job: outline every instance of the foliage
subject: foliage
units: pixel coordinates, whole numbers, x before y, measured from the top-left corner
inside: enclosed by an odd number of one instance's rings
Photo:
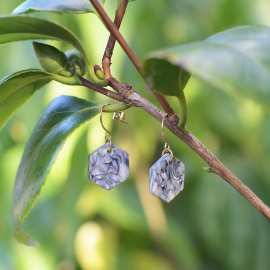
[[[114,129],[113,137],[118,145],[124,145],[134,160],[131,181],[108,193],[84,182],[86,169],[87,155],[103,142],[98,129],[98,121],[83,126],[70,137],[71,145],[64,146],[64,154],[54,166],[41,196],[25,225],[26,230],[43,243],[42,248],[50,259],[46,259],[40,251],[36,257],[51,270],[61,261],[74,262],[75,251],[82,269],[87,269],[87,260],[79,255],[80,251],[97,252],[101,259],[101,270],[109,266],[113,269],[178,269],[199,269],[203,267],[225,269],[268,268],[270,264],[267,254],[269,246],[267,223],[229,186],[219,181],[215,181],[217,177],[203,173],[200,168],[205,164],[171,135],[167,136],[175,153],[186,165],[188,173],[183,194],[169,205],[164,205],[147,194],[147,170],[158,157],[162,144],[159,124],[153,122],[153,130],[148,129],[152,118],[132,108],[132,112],[127,112],[130,128],[120,126]],[[189,128],[233,170],[261,195],[264,201],[269,205],[269,173],[266,165],[269,159],[269,137],[267,125],[269,120],[253,102],[245,100],[236,100],[192,77],[185,89],[189,112]],[[140,14],[142,25],[137,25],[137,19],[124,30],[133,35],[130,43],[140,57],[148,53],[144,59],[160,59],[164,62],[164,54],[156,53],[161,47],[205,38],[217,32],[243,24],[263,23],[256,21],[244,7],[242,1],[215,1],[203,5],[197,1],[160,1],[159,5],[147,0],[145,4],[136,1],[131,19]],[[259,49],[241,44],[246,39],[236,40],[225,35],[233,35],[239,28],[222,33],[204,41],[181,47],[174,59],[166,57],[166,63],[173,64],[177,69],[176,76],[168,83],[175,83],[180,67],[220,89],[243,93],[268,107],[268,66],[266,61],[261,61],[267,54],[267,34],[261,34],[253,40],[252,45]],[[18,165],[27,137],[20,137],[24,128],[30,132],[41,114],[46,96],[57,96],[48,89],[58,92],[59,85],[54,84],[36,95],[7,123],[0,134],[0,180],[0,196],[4,206],[10,199],[13,167]],[[18,97],[18,105],[5,111],[0,111],[6,120],[39,88],[51,80],[50,74],[40,70],[30,70],[30,79],[36,71],[43,79],[30,81],[26,78],[27,70],[3,79],[1,86],[10,81],[10,85],[18,84],[22,89],[14,92]],[[11,250],[15,248],[15,254],[19,254],[21,249],[10,242],[11,236],[9,222],[0,221],[1,240],[0,247],[3,268],[10,268],[17,264],[11,257]],[[135,89],[146,89],[129,63],[125,62],[119,65],[124,80],[132,84]],[[218,42],[241,47],[242,54],[226,45],[219,57],[205,57],[205,51],[211,49],[215,54]],[[97,242],[102,248],[83,247],[81,235],[97,235]],[[31,250],[23,256],[19,256],[17,268],[31,265]],[[235,53],[230,69],[219,64],[231,58],[223,57],[229,49]],[[97,95],[84,92],[84,98],[100,103],[108,102]],[[223,17],[212,14],[226,14],[233,9],[242,11],[240,17],[238,12],[228,21]],[[74,97],[57,97],[44,113],[64,99],[78,100]],[[7,221],[11,206],[0,208],[0,213]],[[87,27],[77,18],[73,21],[81,25],[81,32],[88,34]],[[34,146],[37,126],[26,147]],[[51,165],[57,152],[51,152],[52,156],[46,162]],[[0,92],[17,90],[12,87],[2,87]],[[38,148],[43,155],[39,155],[43,160],[47,158],[46,151]],[[204,9],[209,15],[203,18],[204,24],[200,23]],[[252,32],[253,37],[262,29],[269,30],[266,26]],[[31,21],[32,17],[21,16],[20,20]],[[45,166],[40,174],[46,174],[50,166]],[[26,149],[22,163],[28,162]],[[21,82],[17,83],[17,78],[25,82],[25,87],[20,86]],[[7,71],[2,67],[1,74],[5,77]],[[188,65],[177,65],[184,59]],[[184,8],[181,21],[178,14]],[[9,61],[3,57],[3,67]],[[22,210],[29,212],[31,204]],[[161,52],[172,53],[172,48]],[[77,87],[71,95],[78,95],[77,91]],[[40,190],[36,184],[35,195]],[[56,151],[61,147],[54,144]],[[118,58],[116,49],[114,61]],[[44,19],[32,18],[39,22]],[[184,31],[180,35],[178,27]],[[169,99],[175,107],[174,99]],[[62,142],[61,137],[53,136]],[[29,38],[24,34],[19,37]],[[213,75],[210,79],[205,74]],[[69,157],[64,163],[64,156]],[[34,201],[34,196],[27,202]],[[90,101],[79,101],[86,104]],[[247,78],[242,74],[250,74]],[[149,96],[150,101],[156,101]],[[53,143],[53,139],[46,142]],[[206,60],[212,63],[207,65]]]

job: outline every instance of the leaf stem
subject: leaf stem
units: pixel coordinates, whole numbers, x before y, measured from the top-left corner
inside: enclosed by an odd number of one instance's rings
[[[186,100],[183,89],[182,84],[181,77],[182,69],[179,73],[178,82],[179,86],[179,92],[177,97],[179,104],[179,120],[178,127],[184,131],[187,132],[189,131],[187,127],[186,128],[187,114],[187,107]]]
[[[127,109],[131,107],[124,103],[119,103],[117,104],[109,104],[103,108],[105,109],[101,110],[104,112],[113,112],[122,111]]]
[[[51,79],[52,79],[59,82],[63,84],[70,85],[82,85],[82,84],[79,78],[79,75],[75,73],[72,77],[66,77],[59,75],[51,73],[50,72]]]

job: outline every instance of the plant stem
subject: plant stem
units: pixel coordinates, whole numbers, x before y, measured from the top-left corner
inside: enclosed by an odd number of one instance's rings
[[[110,86],[110,81],[112,77],[110,69],[111,61],[112,56],[116,40],[112,34],[111,33],[102,59],[102,64],[103,72],[105,73],[105,77],[107,81],[109,84]],[[121,1],[116,11],[114,23],[117,28],[119,29],[124,16],[127,5],[129,1],[130,0],[121,0]]]
[[[179,92],[177,97],[179,104],[179,122],[178,127],[184,131],[187,132],[189,131],[187,127],[186,128],[187,114],[187,108],[186,99],[184,94],[184,90],[183,90],[181,78],[182,70],[179,73],[178,82],[179,86]]]
[[[89,81],[78,75],[78,77],[80,80],[82,85],[86,87],[104,95],[108,97],[116,100],[122,102],[123,100],[122,96],[117,93],[111,91],[105,88],[103,88]]]
[[[117,104],[109,104],[103,108],[105,109],[101,110],[104,112],[113,112],[122,111],[127,109],[131,107],[124,103],[119,103]]]
[[[177,97],[179,104],[179,120],[178,127],[184,131],[187,132],[189,131],[187,127],[186,128],[187,114],[187,107],[186,100],[184,94],[182,94],[181,97]]]
[[[227,182],[234,188],[244,197],[259,211],[270,221],[270,208],[266,205],[242,182],[223,164],[190,132],[185,132],[178,127],[177,125],[166,119],[164,123],[165,126],[195,152],[210,166],[207,170],[218,175]],[[118,94],[110,91],[106,89],[105,90],[115,94],[114,95],[102,93],[114,99],[119,100],[119,96],[129,106],[139,107],[155,118],[160,122],[161,122],[165,115],[160,109],[156,107],[150,102],[132,89],[131,85],[127,84],[121,84],[114,79],[114,88],[120,93]],[[136,60],[136,57],[125,41],[115,26],[110,20],[107,15],[96,0],[89,0],[93,5],[104,21],[109,30],[114,36],[128,55],[130,59]],[[105,89],[94,86],[92,89],[101,93]],[[140,63],[134,62],[133,63],[140,73]],[[168,115],[170,114],[167,112],[169,104],[167,103],[164,108]],[[135,59],[131,58],[133,54]],[[85,83],[83,78],[82,83]],[[101,92],[100,88],[103,89]]]
[[[182,130],[176,125],[174,125],[165,118],[164,125],[165,126],[203,159],[203,160],[211,167],[207,170],[218,175],[227,182],[234,188],[244,197],[259,211],[270,221],[270,208],[261,201],[259,197],[257,197],[251,189],[250,189],[229,170],[225,165],[220,162],[214,154],[208,149],[190,132],[186,132]],[[130,85],[126,84],[126,89],[122,90],[120,95],[123,101],[129,106],[138,107],[142,109],[155,118],[156,118],[160,123],[166,114],[156,107],[150,102],[138,93],[132,89],[130,89]],[[118,94],[113,92],[112,93],[116,94],[115,98],[112,96],[110,97],[114,99],[119,100]],[[97,86],[99,90],[104,88]],[[91,88],[96,91],[96,87]]]
[[[120,33],[118,29],[110,19],[106,13],[97,0],[89,0],[96,10],[104,22],[110,32],[119,43],[138,71],[142,77],[145,81],[147,83],[145,78],[141,71],[141,64],[140,62],[134,53]],[[164,97],[164,96],[154,91],[150,88],[153,93],[157,99],[168,115],[170,118],[171,116],[174,121],[177,116],[177,115]],[[125,14],[123,13],[122,17]]]

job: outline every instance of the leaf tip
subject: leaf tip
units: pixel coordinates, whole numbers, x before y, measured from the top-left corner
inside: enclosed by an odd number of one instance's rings
[[[16,239],[19,243],[29,246],[38,246],[41,244],[39,243],[33,239],[22,230],[21,227],[19,227],[16,229],[15,236],[16,234]]]

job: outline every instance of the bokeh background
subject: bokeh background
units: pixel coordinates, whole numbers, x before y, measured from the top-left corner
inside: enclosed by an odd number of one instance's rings
[[[175,155],[186,165],[185,188],[169,205],[161,201],[149,193],[149,169],[159,158],[163,148],[160,123],[140,109],[132,108],[126,111],[128,125],[113,121],[110,114],[104,114],[104,125],[111,130],[113,143],[129,152],[130,158],[130,178],[111,191],[106,191],[87,180],[87,156],[104,143],[104,132],[97,117],[80,128],[68,139],[51,170],[44,187],[33,209],[23,224],[24,230],[42,244],[38,247],[27,247],[15,242],[12,225],[12,193],[17,170],[26,144],[39,118],[49,102],[59,95],[72,95],[102,104],[113,101],[82,87],[70,87],[53,82],[33,96],[12,118],[0,133],[0,270],[78,270],[158,270],[193,269],[270,269],[270,223],[248,202],[220,177],[202,171],[202,167],[208,165],[181,141],[167,131],[166,136]],[[188,107],[188,126],[192,133],[268,205],[270,205],[270,119],[257,104],[249,100],[229,96],[196,78],[191,78],[185,90]],[[270,26],[270,2],[266,0],[138,0],[129,4],[121,29],[123,35],[141,60],[148,51],[176,44],[201,40],[215,33],[232,27],[249,24],[261,24]],[[57,21],[70,29],[80,37],[94,64],[99,64],[109,35],[106,29],[94,14],[70,15],[42,14],[41,16]],[[26,68],[40,68],[34,53],[31,42],[19,42],[0,47],[0,78]],[[153,95],[146,90],[146,86],[129,60],[117,44],[113,57],[112,73],[118,80],[132,84],[133,88],[159,107]],[[1,1],[1,14],[10,14],[22,1]],[[117,0],[106,0],[105,9],[113,19]],[[63,51],[70,49],[65,43],[49,42]],[[168,99],[177,111],[177,102],[172,98]]]

